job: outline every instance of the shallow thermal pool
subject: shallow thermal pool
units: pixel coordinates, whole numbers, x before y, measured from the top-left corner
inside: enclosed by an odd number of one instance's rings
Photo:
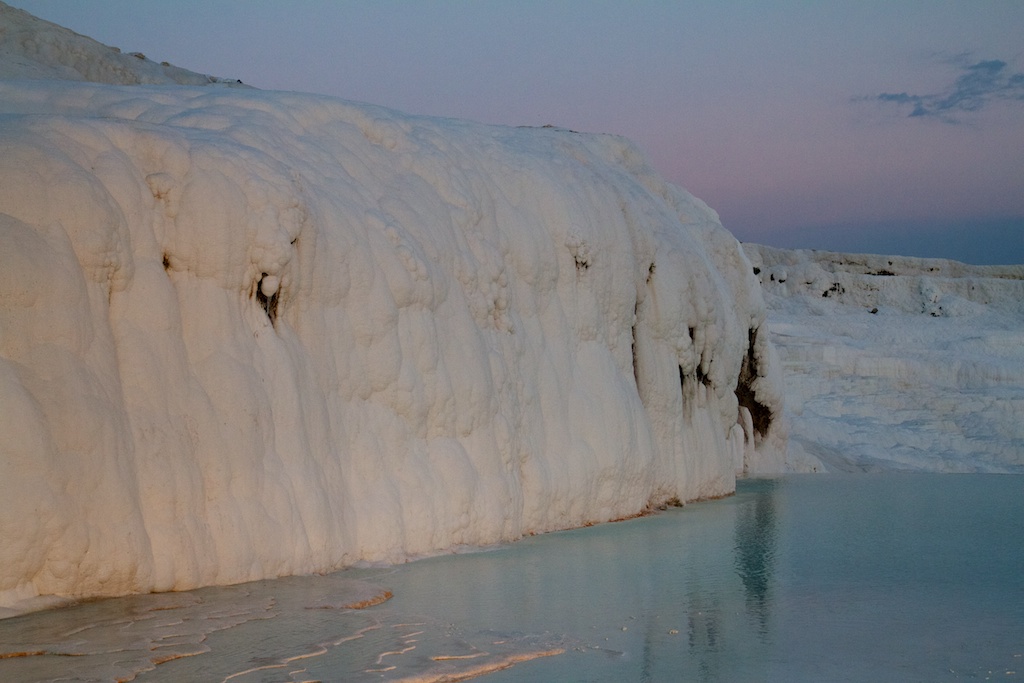
[[[919,681],[1024,679],[1024,475],[881,474],[877,475],[809,475],[739,482],[737,495],[624,522],[530,538],[516,544],[487,551],[438,557],[396,567],[349,570],[328,576],[285,579],[183,593],[100,601],[0,621],[0,680],[97,679],[279,681],[458,680],[487,672],[486,681]]]

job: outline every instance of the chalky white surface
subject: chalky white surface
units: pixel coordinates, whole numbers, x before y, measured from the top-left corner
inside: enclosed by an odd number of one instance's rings
[[[751,471],[864,471],[895,470],[957,472],[1024,473],[1024,265],[974,266],[947,260],[809,251],[790,251],[748,244],[743,245],[762,283],[769,308],[769,332],[783,363],[790,448],[784,463],[770,457],[749,463]]]
[[[0,426],[4,437],[0,462],[0,604],[10,605],[41,595],[102,595],[171,590],[326,570],[362,561],[389,561],[638,514],[650,505],[728,494],[756,443],[769,450],[783,442],[777,430],[756,436],[735,392],[745,361],[749,385],[768,414],[781,412],[780,376],[765,334],[755,335],[766,314],[757,281],[738,244],[703,203],[658,178],[626,140],[551,129],[514,129],[416,117],[324,97],[239,89],[103,85],[54,81],[6,81],[0,85]]]

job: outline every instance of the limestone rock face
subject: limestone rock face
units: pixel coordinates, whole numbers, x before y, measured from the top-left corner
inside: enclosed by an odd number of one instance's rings
[[[104,85],[53,80],[0,82],[0,596],[0,606],[48,595],[92,596],[181,589],[336,568],[359,561],[389,561],[635,515],[652,506],[727,494],[752,453],[780,448],[781,380],[764,325],[763,297],[748,260],[708,206],[653,174],[633,146],[621,138],[423,118],[319,96],[220,88]]]
[[[0,2],[0,80],[39,79],[70,81],[84,81],[117,85],[155,84],[174,85],[214,85],[234,87],[246,87],[238,80],[220,78],[190,71],[165,62],[157,63],[140,53],[122,53],[120,49],[104,45],[99,42]]]

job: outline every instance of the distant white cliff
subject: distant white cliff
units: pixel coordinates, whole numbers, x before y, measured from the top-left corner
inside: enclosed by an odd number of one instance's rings
[[[870,471],[891,470],[1024,473],[1024,265],[974,266],[947,260],[777,249],[745,243],[744,248],[763,287],[769,310],[769,330],[784,367],[789,450],[785,462],[760,457],[747,464],[752,471]]]
[[[729,494],[747,460],[783,447],[781,376],[764,327],[765,307],[751,264],[708,206],[653,174],[632,145],[620,138],[422,118],[318,96],[239,89],[108,85],[54,81],[0,81],[0,585],[0,607],[47,595],[91,596],[180,589],[331,569],[362,561],[388,561],[635,515],[655,506]]]
[[[123,54],[119,48],[106,46],[94,40],[0,2],[0,80],[35,79],[96,82],[117,85],[156,84],[244,86],[237,79],[224,79],[189,71],[165,62],[157,63],[138,52]]]

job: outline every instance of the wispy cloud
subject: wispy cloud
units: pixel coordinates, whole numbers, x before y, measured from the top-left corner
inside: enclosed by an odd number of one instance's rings
[[[1024,73],[1014,73],[1006,62],[999,60],[984,60],[969,64],[962,60],[967,55],[959,55],[960,73],[949,87],[942,92],[929,94],[893,93],[881,93],[877,95],[855,98],[859,100],[869,100],[896,105],[910,110],[908,116],[934,118],[950,123],[960,122],[956,115],[978,111],[994,101],[1013,101],[1024,102]]]

